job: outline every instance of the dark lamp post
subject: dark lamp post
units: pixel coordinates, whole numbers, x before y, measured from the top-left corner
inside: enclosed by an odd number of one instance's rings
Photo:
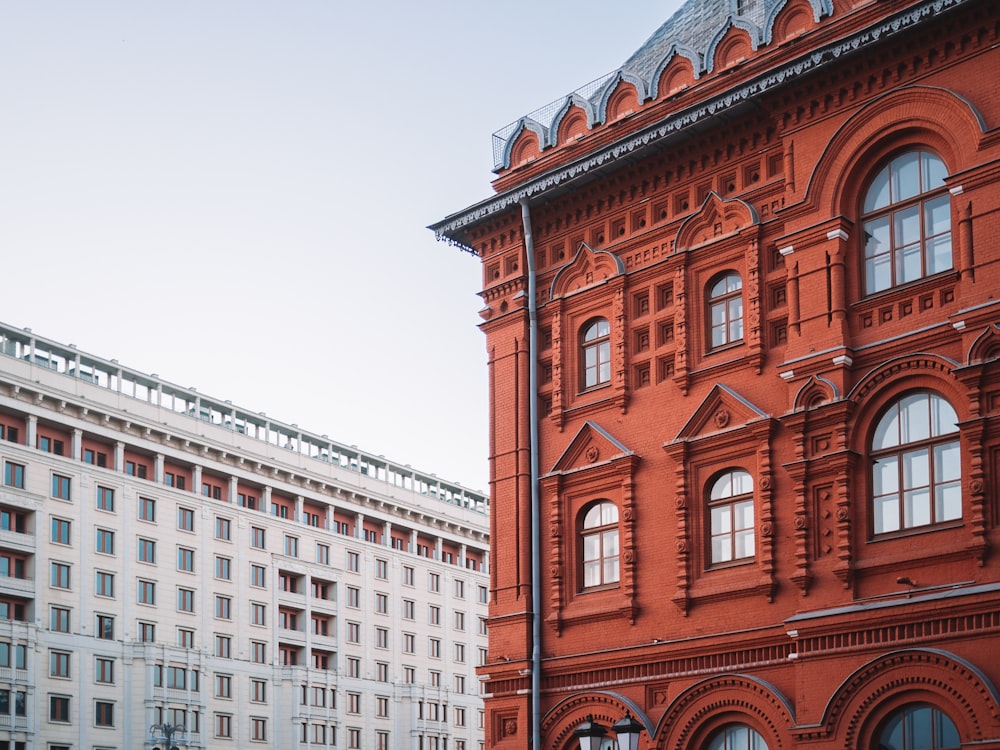
[[[588,715],[587,720],[574,730],[574,736],[579,739],[580,750],[600,750],[603,739],[607,732],[606,728],[594,720],[592,715]]]
[[[620,750],[637,750],[639,741],[639,735],[644,727],[626,711],[626,716],[612,726],[612,730],[616,734]]]
[[[172,725],[164,723],[151,726],[149,731],[154,745],[158,745],[162,740],[163,744],[163,750],[181,750],[173,742],[174,734],[184,734],[186,731],[184,725]]]

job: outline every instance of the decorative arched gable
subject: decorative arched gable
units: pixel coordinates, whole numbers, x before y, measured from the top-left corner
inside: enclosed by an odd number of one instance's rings
[[[553,299],[567,296],[604,282],[625,272],[624,264],[618,256],[607,251],[593,249],[586,243],[581,243],[573,260],[559,271],[553,279],[549,296]]]
[[[697,53],[692,50],[672,45],[669,51],[656,68],[652,76],[652,82],[650,94],[652,98],[659,98],[673,94],[693,84],[699,78],[701,65]]]
[[[935,353],[916,352],[891,359],[873,368],[859,380],[846,397],[859,405],[873,406],[867,402],[874,391],[885,387],[898,380],[905,380],[907,387],[929,386],[944,390],[960,413],[963,411],[959,398],[960,392],[956,390],[953,374],[959,364],[951,359]],[[921,375],[928,376],[921,379]]]
[[[648,96],[646,83],[639,77],[627,71],[619,70],[604,86],[597,100],[597,117],[603,122],[614,120],[637,109]]]
[[[892,710],[916,699],[934,703],[955,722],[964,741],[973,743],[996,735],[1000,720],[1000,697],[995,686],[977,667],[957,655],[938,649],[912,649],[893,652],[879,657],[856,670],[835,691],[824,712],[823,725],[828,736],[838,738],[838,744],[844,747],[867,747],[878,723]]]
[[[712,190],[706,197],[700,209],[684,221],[678,229],[675,241],[675,248],[679,251],[689,250],[737,235],[746,228],[759,226],[760,220],[757,212],[751,205],[739,199],[724,199]]]
[[[555,117],[549,132],[549,142],[555,145],[561,145],[583,135],[597,123],[597,116],[593,106],[588,100],[574,93],[566,98],[564,103]]]
[[[760,31],[754,24],[742,17],[729,17],[727,22],[718,31],[709,44],[705,54],[706,71],[711,72],[724,69],[742,60],[750,57],[752,53],[756,51],[761,37]]]
[[[970,166],[968,161],[978,150],[985,128],[985,121],[968,101],[951,91],[930,86],[907,86],[879,97],[863,108],[841,126],[831,139],[809,177],[806,189],[806,199],[830,216],[843,215],[850,216],[856,211],[857,193],[874,161],[888,150],[906,141],[926,145],[937,151],[953,174]]]
[[[800,388],[795,396],[793,404],[793,411],[801,411],[815,408],[827,403],[831,403],[840,399],[840,392],[835,383],[820,375],[813,375]]]
[[[545,128],[535,121],[529,118],[522,118],[505,144],[503,163],[504,167],[516,167],[540,155],[542,151],[547,145],[546,133]]]
[[[762,734],[770,750],[779,750],[793,746],[788,729],[796,724],[794,709],[789,700],[774,686],[753,676],[733,674],[709,678],[690,687],[677,696],[657,724],[657,747],[680,748],[702,747],[712,732],[726,723],[740,721],[749,724]]]
[[[800,34],[818,24],[823,17],[832,13],[832,3],[828,0],[783,0],[772,5],[765,20],[763,31],[763,40],[766,45],[773,42],[780,43]]]
[[[967,364],[982,364],[1000,358],[1000,323],[995,322],[986,327],[976,338],[968,349]]]

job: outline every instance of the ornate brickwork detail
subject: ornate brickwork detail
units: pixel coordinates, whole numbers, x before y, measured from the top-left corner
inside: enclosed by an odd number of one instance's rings
[[[584,691],[576,694],[560,702],[542,717],[541,728],[543,739],[543,747],[552,748],[568,747],[574,730],[589,717],[607,727],[612,725],[628,712],[644,726],[649,734],[653,735],[651,723],[644,713],[632,702],[617,693],[601,691]]]
[[[689,369],[687,320],[688,316],[688,303],[686,287],[686,275],[685,270],[682,265],[675,272],[673,287],[675,306],[674,324],[675,346],[675,362],[674,375],[675,381],[686,396],[688,388],[688,373]]]

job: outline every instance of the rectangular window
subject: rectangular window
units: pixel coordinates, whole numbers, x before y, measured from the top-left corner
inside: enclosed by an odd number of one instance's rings
[[[55,588],[66,589],[70,589],[70,565],[58,562],[52,562],[51,566],[50,585]]]
[[[464,707],[455,707],[454,712],[454,718],[455,726],[462,727],[466,726],[466,715]]]
[[[196,610],[194,608],[195,592],[190,589],[179,587],[177,589],[177,608],[179,611],[192,613]]]
[[[51,518],[51,541],[58,544],[69,545],[71,542],[71,521],[57,518]]]
[[[376,592],[375,597],[375,611],[380,614],[388,614],[388,594],[379,592]]]
[[[266,588],[266,569],[262,566],[254,564],[251,564],[251,585],[255,587]]]
[[[229,597],[216,595],[215,598],[215,617],[220,619],[231,620],[231,598]]]
[[[403,670],[404,678],[404,684],[414,684],[416,671],[414,667],[410,666],[404,666]]]
[[[96,571],[95,576],[95,595],[105,597],[114,597],[115,593],[114,582],[114,574],[103,571]]]
[[[347,622],[347,642],[356,644],[360,643],[360,624],[355,622]]]
[[[226,541],[231,541],[231,519],[220,517],[216,517],[215,524],[215,539]]]
[[[458,631],[465,631],[465,613],[460,611],[454,611],[454,629]]]
[[[465,588],[463,580],[456,579],[454,582],[454,593],[456,598],[461,599],[465,599]]]
[[[11,462],[5,462],[5,467],[4,482],[6,486],[24,489],[25,475],[25,468],[23,465]]]
[[[155,523],[156,519],[156,501],[153,499],[139,496],[138,501],[138,519],[152,523]]]
[[[232,738],[232,716],[227,714],[215,714],[215,736],[218,738],[228,739]]]
[[[465,663],[465,645],[461,643],[455,643],[454,646],[454,661],[458,663]]]
[[[329,545],[317,543],[316,548],[316,563],[324,565],[329,565],[330,559],[330,549]]]
[[[440,592],[440,575],[436,573],[429,573],[428,580],[428,590],[432,592]]]
[[[266,663],[266,644],[263,642],[255,641],[251,641],[251,661],[255,663]]]
[[[428,618],[429,624],[437,626],[440,625],[440,607],[435,605],[429,605],[428,610]]]
[[[460,674],[454,675],[455,687],[455,692],[458,694],[464,694],[466,686],[465,680],[465,676]]]
[[[215,578],[222,580],[231,580],[231,559],[226,557],[216,556],[215,559]]]
[[[358,587],[348,586],[346,591],[347,596],[346,607],[357,608],[360,606],[360,590]]]
[[[265,718],[253,717],[250,719],[251,725],[251,740],[255,741],[264,742],[267,740],[267,721]]]
[[[252,602],[251,605],[251,623],[254,625],[260,625],[262,626],[267,624],[266,611],[266,605],[262,603]]]
[[[257,527],[251,527],[251,543],[254,548],[263,550],[266,549],[265,538],[265,529]]]
[[[62,607],[53,606],[50,610],[50,630],[55,632],[70,633],[70,610]]]
[[[351,572],[360,572],[360,558],[359,553],[352,551],[347,551],[346,558],[347,556],[347,570]]]
[[[232,698],[232,676],[230,675],[217,673],[215,676],[215,697],[219,698],[230,699]]]
[[[102,684],[114,684],[114,669],[115,659],[101,656],[95,658],[95,682]]]
[[[428,655],[432,658],[440,658],[441,654],[441,641],[437,638],[430,638],[428,642]]]
[[[380,580],[387,580],[388,576],[388,562],[384,559],[375,559],[375,577]]]
[[[414,568],[410,566],[403,566],[403,584],[407,586],[414,586]]]
[[[191,508],[178,507],[177,519],[177,529],[192,532],[194,531],[194,525],[195,513]]]
[[[50,658],[50,677],[66,678],[70,678],[70,665],[71,653],[62,651],[56,651],[50,650],[49,654]]]
[[[67,501],[71,501],[71,481],[69,477],[53,474],[52,481],[51,494],[53,498],[59,499]]]
[[[193,549],[178,547],[177,550],[177,570],[185,572],[194,572],[194,556],[195,554]]]
[[[413,600],[405,599],[403,601],[403,618],[409,620],[415,619],[415,603]]]
[[[156,544],[155,540],[143,538],[139,538],[137,542],[137,553],[138,561],[143,563],[156,564]]]
[[[194,637],[195,635],[194,630],[186,628],[177,628],[177,643],[178,647],[183,648],[190,649],[194,648]]]
[[[361,694],[354,692],[348,692],[348,700],[347,713],[358,714],[361,712]]]
[[[151,606],[155,606],[155,589],[156,585],[154,581],[139,579],[137,582],[137,599],[138,603]]]
[[[298,538],[293,536],[286,535],[284,538],[284,552],[286,556],[293,557],[298,557]]]
[[[389,698],[385,696],[376,696],[375,702],[376,704],[376,716],[380,718],[388,718],[389,714]]]
[[[384,649],[388,648],[388,643],[389,633],[387,628],[376,627],[375,632],[375,644],[376,648]]]
[[[110,512],[114,512],[115,507],[114,498],[114,490],[103,486],[97,486],[97,503],[96,507],[100,510]]]
[[[106,701],[95,701],[95,725],[101,727],[114,727],[114,703]]]
[[[349,750],[360,750],[361,744],[361,730],[357,728],[348,728],[348,746]]]
[[[155,642],[155,624],[150,622],[138,621],[138,641],[146,643],[151,643]]]
[[[376,677],[377,681],[385,683],[389,682],[389,664],[385,662],[376,662]]]
[[[96,534],[95,551],[101,554],[114,555],[114,532],[109,530],[101,529],[97,529]]]
[[[68,723],[70,720],[70,696],[49,695],[49,722]]]
[[[96,637],[105,640],[114,640],[114,616],[99,614],[96,617]]]
[[[216,634],[215,639],[215,653],[216,657],[229,659],[231,656],[231,637],[229,636]]]
[[[410,633],[404,633],[403,638],[403,652],[409,654],[413,654],[415,651],[415,635]]]
[[[486,586],[478,586],[479,596],[479,602],[483,604],[488,604],[488,591]]]

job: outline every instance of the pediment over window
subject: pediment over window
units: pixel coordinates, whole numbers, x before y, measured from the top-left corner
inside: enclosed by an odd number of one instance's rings
[[[557,274],[553,280],[551,290],[551,298],[563,297],[604,282],[613,277],[624,273],[625,269],[623,261],[611,252],[592,249],[587,243],[581,243],[573,260]]]
[[[744,230],[759,224],[759,217],[755,209],[744,201],[736,199],[726,200],[712,190],[705,199],[698,212],[686,219],[678,229],[675,246],[678,251],[688,250],[722,240],[739,234]]]
[[[673,442],[687,441],[740,428],[751,422],[767,419],[769,415],[725,385],[716,384],[703,400],[676,437]]]
[[[635,456],[633,452],[602,428],[588,419],[580,429],[559,458],[549,473],[569,473],[618,459]]]

